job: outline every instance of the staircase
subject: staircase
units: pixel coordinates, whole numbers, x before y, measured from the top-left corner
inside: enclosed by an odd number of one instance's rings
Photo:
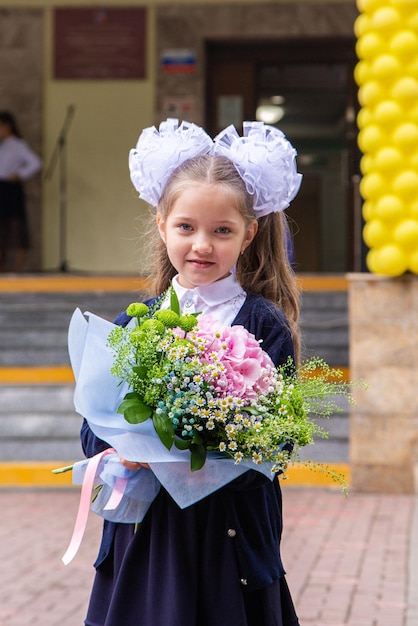
[[[82,418],[74,412],[72,398],[74,389],[67,350],[67,329],[73,310],[78,307],[83,311],[90,311],[111,320],[131,302],[141,299],[141,286],[134,278],[73,280],[66,276],[59,276],[52,280],[32,278],[0,279],[0,427],[2,435],[0,439],[0,461],[13,461],[55,460],[67,462],[83,458],[78,435]],[[301,320],[305,356],[320,355],[331,365],[346,368],[348,364],[348,339],[347,294],[343,284],[340,290],[307,290],[303,292]],[[335,415],[324,425],[330,433],[330,440],[319,441],[303,454],[311,459],[326,462],[348,462],[348,425],[347,412]]]

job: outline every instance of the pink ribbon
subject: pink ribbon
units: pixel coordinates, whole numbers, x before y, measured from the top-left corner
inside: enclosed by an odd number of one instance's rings
[[[109,448],[92,457],[88,462],[85,473],[82,486],[78,511],[72,536],[68,547],[62,559],[63,563],[66,565],[72,561],[80,546],[83,538],[90,509],[91,503],[91,498],[94,485],[94,480],[101,460],[108,454],[115,453],[114,448]],[[123,496],[127,483],[127,479],[121,478],[117,478],[113,491],[105,508],[108,509],[114,509],[120,502]]]
[[[125,492],[126,487],[128,482],[128,478],[117,477],[115,483],[115,484],[110,497],[104,509],[105,510],[113,510],[117,508],[121,501]]]

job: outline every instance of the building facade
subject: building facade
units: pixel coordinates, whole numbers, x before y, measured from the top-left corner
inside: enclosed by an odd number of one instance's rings
[[[292,224],[298,272],[331,273],[361,269],[361,233],[356,132],[357,95],[352,72],[356,61],[353,26],[358,13],[355,1],[312,2],[204,1],[163,2],[131,0],[127,5],[101,1],[100,7],[81,0],[71,2],[48,0],[32,2],[0,2],[0,109],[11,109],[20,121],[25,138],[43,157],[44,173],[27,185],[32,248],[27,270],[34,271],[66,270],[93,273],[145,273],[148,262],[142,244],[149,210],[136,196],[129,179],[127,157],[142,129],[172,116],[202,124],[213,134],[232,122],[239,130],[244,119],[263,119],[281,128],[298,150],[299,169],[304,176],[301,192],[288,211]]]

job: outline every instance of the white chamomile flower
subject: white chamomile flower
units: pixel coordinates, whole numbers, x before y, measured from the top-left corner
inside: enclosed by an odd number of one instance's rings
[[[239,464],[242,460],[243,458],[243,454],[239,451],[234,454],[234,456],[235,464]]]

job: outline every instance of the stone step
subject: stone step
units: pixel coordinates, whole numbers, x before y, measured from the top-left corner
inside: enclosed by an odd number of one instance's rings
[[[95,313],[111,321],[132,301],[143,298],[143,294],[134,294],[130,292],[111,293],[90,293],[70,294],[64,293],[0,294],[0,366],[22,366],[61,365],[68,364],[67,343],[68,324],[75,308]],[[319,355],[332,366],[348,366],[348,330],[347,293],[337,292],[307,292],[302,295],[301,316],[301,325],[304,350],[303,356]]]

